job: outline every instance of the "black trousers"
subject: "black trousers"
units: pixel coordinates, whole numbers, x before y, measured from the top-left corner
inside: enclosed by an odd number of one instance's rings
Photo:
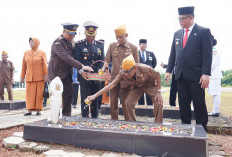
[[[139,100],[138,103],[140,105],[145,105],[144,94],[146,97],[147,106],[148,105],[153,105],[152,99],[147,95],[145,93],[143,94],[142,95]]]
[[[73,98],[72,105],[75,106],[77,105],[78,95],[79,87],[79,83],[73,83]]]
[[[177,81],[175,79],[175,75],[176,74],[172,73],[172,80],[170,90],[169,102],[170,106],[176,106],[176,102],[177,88]]]
[[[88,81],[84,79],[81,75],[78,75],[78,79],[80,84],[81,100],[81,107],[82,117],[89,117],[89,106],[86,106],[85,102],[83,101],[88,97],[86,96],[92,95],[99,91],[100,85],[101,84],[97,81]],[[91,103],[90,107],[91,113],[91,117],[93,118],[97,118],[98,116],[98,99],[96,99]]]
[[[62,110],[62,115],[65,116],[71,116],[71,112],[72,106],[71,106],[73,94],[72,78],[72,74],[70,74],[72,73],[68,74],[65,78],[61,80],[63,84],[62,102],[63,109]]]
[[[207,109],[205,101],[205,90],[201,88],[201,84],[199,84],[199,81],[189,81],[185,80],[181,75],[180,77],[177,81],[178,91],[178,95],[180,110],[180,114],[182,123],[187,124],[191,124],[191,107],[190,105],[193,100],[194,112],[196,119],[196,124],[201,124],[204,128],[206,131],[206,126],[208,122],[208,118]]]

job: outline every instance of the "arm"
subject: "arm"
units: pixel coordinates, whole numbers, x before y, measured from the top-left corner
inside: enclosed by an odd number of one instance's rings
[[[111,49],[111,45],[113,44],[110,44],[108,49],[106,55],[104,63],[102,70],[103,71],[105,71],[106,67],[109,66],[109,65],[112,60],[112,55],[111,51],[112,53]]]
[[[13,63],[11,61],[12,66],[11,71],[11,82],[13,85],[14,75],[14,71],[15,69]]]
[[[139,53],[137,47],[135,47],[132,53],[136,63],[139,63]]]
[[[204,32],[202,39],[202,75],[200,79],[199,83],[201,83],[201,88],[203,88],[203,89],[208,87],[209,83],[209,81],[211,73],[212,56],[212,45],[213,47],[211,40],[211,34],[209,29],[207,29],[206,32]]]
[[[156,80],[157,86],[156,84],[157,90],[155,94],[155,98],[158,103],[162,105],[163,103],[163,99],[161,93],[161,77],[160,73],[155,71],[156,70],[151,69],[154,71],[151,72],[153,76],[152,78]]]
[[[157,63],[156,57],[155,57],[154,53],[151,52],[153,60],[152,61],[153,69],[156,67]]]
[[[26,64],[25,57],[26,53],[24,53],[24,55],[22,63],[22,67],[21,74],[20,78],[22,83],[24,83],[25,76],[27,67]]]
[[[61,42],[56,42],[52,45],[52,49],[59,58],[69,65],[73,67],[74,67],[79,70],[80,69],[81,69],[83,65],[78,61],[77,61],[66,52],[66,50]]]
[[[169,58],[168,65],[167,66],[165,78],[167,84],[170,80],[170,76],[175,64],[176,53],[175,48],[175,35],[174,35],[172,44],[171,51]]]
[[[45,80],[49,79],[47,77],[48,74],[47,69],[47,58],[45,52],[43,52],[43,56],[42,67]]]
[[[107,92],[117,85],[121,80],[120,74],[118,74],[116,78],[108,85],[93,95],[89,96],[88,96],[86,100],[88,101],[86,102],[90,102],[94,100],[99,96],[106,92]]]

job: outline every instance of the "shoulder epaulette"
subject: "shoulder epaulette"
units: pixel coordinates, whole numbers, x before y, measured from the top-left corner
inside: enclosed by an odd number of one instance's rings
[[[85,39],[83,39],[76,42],[77,43],[81,43],[85,41]]]
[[[104,44],[102,41],[96,40],[97,44],[98,43]]]

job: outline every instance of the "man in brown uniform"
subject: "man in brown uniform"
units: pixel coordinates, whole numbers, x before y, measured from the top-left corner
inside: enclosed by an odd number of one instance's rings
[[[162,107],[163,102],[161,94],[160,95],[161,89],[161,77],[159,73],[160,72],[157,72],[151,67],[144,64],[139,63],[135,63],[134,59],[132,55],[130,55],[124,59],[122,65],[122,69],[114,80],[107,86],[95,94],[87,97],[86,102],[90,102],[95,99],[100,95],[110,90],[116,86],[120,81],[124,81],[130,85],[130,90],[125,102],[124,111],[125,120],[130,121],[136,121],[135,114],[135,106],[137,103],[142,94],[145,93],[149,96],[150,96],[153,102],[154,106],[154,108],[153,113],[155,118],[155,122],[162,123],[163,121],[163,105]]]
[[[82,77],[86,78],[86,74],[83,70],[93,71],[93,69],[88,66],[84,66],[73,58],[73,47],[72,43],[74,38],[76,34],[76,30],[78,26],[77,24],[65,23],[67,24],[62,24],[64,28],[63,32],[64,33],[60,36],[53,42],[51,50],[51,55],[48,67],[48,76],[50,81],[54,79],[57,75],[61,80],[63,84],[62,102],[63,108],[62,112],[63,116],[71,116],[71,107],[73,91],[72,82],[72,67],[76,68],[82,76]]]
[[[13,100],[13,93],[12,88],[13,80],[14,74],[13,76],[14,67],[13,63],[11,61],[7,60],[8,56],[8,53],[4,51],[2,53],[2,60],[0,62],[0,100],[4,100],[4,85],[6,85],[8,94],[8,98],[9,100]]]
[[[137,49],[137,47],[127,41],[128,34],[126,32],[126,27],[127,26],[123,25],[118,27],[115,31],[117,42],[111,43],[106,54],[104,66],[102,70],[105,71],[106,65],[109,65],[110,62],[112,62],[111,81],[113,81],[119,73],[119,71],[123,68],[121,67],[123,59],[132,54],[137,64],[139,61],[139,57]],[[110,90],[110,107],[111,119],[113,119],[117,120],[118,118],[118,105],[119,91],[120,93],[121,101],[124,114],[125,112],[125,102],[127,95],[128,95],[130,86],[125,82],[124,81],[120,81],[115,87]]]

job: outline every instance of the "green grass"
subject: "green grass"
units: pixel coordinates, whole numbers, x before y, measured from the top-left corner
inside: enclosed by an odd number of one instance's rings
[[[229,117],[232,117],[232,92],[222,92],[221,97],[221,101],[220,112]],[[208,112],[211,112],[213,108],[213,99],[211,95],[208,95],[208,91],[206,90],[205,89],[206,93],[206,102],[208,110]],[[14,100],[25,100],[25,91],[14,91],[13,96],[14,96]],[[169,91],[165,91],[167,92],[163,92],[162,94],[164,102],[164,105],[169,105]],[[7,92],[5,92],[5,99],[7,98],[8,100]],[[80,104],[80,96],[79,94],[78,100],[78,104]],[[161,89],[170,89],[167,87],[165,87]],[[50,100],[48,100],[48,105],[50,102]],[[79,93],[80,95],[80,92]],[[178,100],[177,101],[178,103]]]

